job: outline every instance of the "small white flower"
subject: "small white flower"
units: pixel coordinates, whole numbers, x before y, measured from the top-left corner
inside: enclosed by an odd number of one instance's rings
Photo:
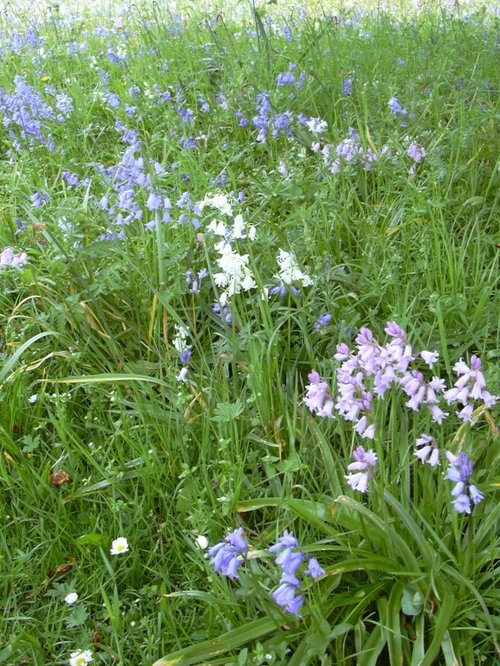
[[[207,205],[218,210],[222,213],[230,217],[233,217],[232,209],[227,197],[222,194],[206,194],[203,200],[198,203],[198,207],[202,212],[204,208]]]
[[[187,367],[183,367],[180,371],[178,375],[176,377],[176,381],[181,382],[185,382],[188,380],[186,380],[188,372],[188,368]]]
[[[226,225],[222,222],[215,219],[210,222],[210,223],[206,229],[210,231],[216,235],[224,237],[227,233],[227,229]]]
[[[312,279],[301,271],[295,257],[291,254],[281,249],[280,249],[278,254],[277,261],[280,267],[279,274],[274,276],[286,285],[290,285],[295,282],[301,283],[303,287],[312,285]]]
[[[177,325],[176,323],[175,327],[176,331],[176,335],[173,340],[173,345],[176,350],[179,354],[183,352],[186,346],[186,340],[189,335],[189,330],[186,326],[182,325]]]
[[[196,539],[195,541],[197,545],[200,549],[204,550],[208,548],[208,539],[203,535],[199,535]]]
[[[86,651],[74,652],[70,654],[70,666],[84,666],[92,662],[93,660],[92,652],[89,650],[84,650]]]
[[[110,551],[111,555],[117,555],[122,554],[128,551],[129,547],[127,539],[123,537],[118,537],[117,539],[113,540]]]
[[[78,594],[75,592],[70,592],[64,599],[64,602],[65,600],[66,604],[71,605],[75,603],[78,599]]]
[[[437,361],[439,357],[439,353],[437,352],[425,351],[425,350],[420,353],[421,357],[430,368],[432,369],[433,366]]]
[[[319,136],[323,134],[328,128],[327,122],[319,118],[312,118],[307,122],[307,126],[310,132],[315,136]]]
[[[38,394],[33,394],[28,398],[28,402],[31,404],[33,404],[37,401],[38,397]]]

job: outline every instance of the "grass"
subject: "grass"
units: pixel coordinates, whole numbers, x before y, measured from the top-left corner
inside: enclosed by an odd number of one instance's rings
[[[495,579],[498,440],[493,411],[476,400],[471,423],[452,415],[439,426],[425,409],[413,413],[396,386],[374,403],[375,441],[367,443],[379,457],[367,494],[352,490],[345,480],[346,468],[363,439],[342,418],[322,419],[304,405],[308,373],[315,368],[336,391],[336,344],[354,346],[358,329],[368,326],[383,345],[388,320],[403,326],[414,349],[440,352],[432,372],[452,387],[458,360],[480,356],[490,392],[494,392],[498,342],[498,76],[493,55],[498,51],[497,19],[487,11],[391,14],[337,9],[334,21],[326,11],[271,19],[263,11],[247,12],[247,22],[189,11],[182,25],[162,6],[134,8],[119,25],[110,16],[65,17],[54,11],[39,19],[6,11],[0,36],[0,245],[29,255],[25,266],[0,270],[0,573],[0,664],[67,664],[72,653],[90,649],[96,664],[374,664],[492,664],[498,658]],[[231,244],[248,262],[255,286],[227,298],[231,319],[218,315],[213,306],[224,292],[215,235],[207,228],[214,218],[231,226],[233,221],[212,206],[193,206],[208,194],[224,194],[246,225],[246,237]],[[326,572],[317,582],[304,578],[302,620],[281,609],[271,597],[280,573],[267,549],[287,529],[294,532],[306,554],[316,557]],[[454,510],[444,454],[438,469],[418,462],[414,442],[423,432],[433,434],[442,450],[467,452],[474,464],[473,482],[486,497],[468,515]],[[241,525],[251,546],[237,582],[216,573],[195,539],[204,535],[211,546]],[[312,284],[280,296],[265,296],[277,283],[279,248],[292,253]],[[359,157],[331,172],[337,146],[348,137],[379,158],[368,171]],[[179,380],[179,327],[185,326],[192,354],[185,382]],[[325,133],[317,138],[297,116],[325,120]],[[146,184],[170,199],[171,208],[152,205]],[[129,552],[111,556],[111,542],[121,535],[129,541]],[[259,112],[270,123],[266,142],[257,141]],[[416,165],[407,153],[413,141],[426,150]],[[292,72],[295,83],[277,86],[277,75]],[[30,197],[42,190],[50,199],[37,208]],[[399,116],[388,108],[393,97],[406,109]],[[314,329],[318,317],[328,312],[331,322]],[[76,590],[79,601],[69,606],[63,599]],[[71,110],[62,108],[60,93],[70,96]],[[66,169],[79,177],[76,186],[67,182]],[[31,87],[15,91],[16,75]],[[198,293],[191,281],[203,270]],[[137,219],[118,223],[132,211]]]

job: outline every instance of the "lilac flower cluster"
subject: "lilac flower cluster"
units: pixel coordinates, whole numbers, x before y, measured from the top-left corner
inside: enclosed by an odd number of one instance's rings
[[[252,122],[255,128],[258,129],[257,142],[265,144],[270,133],[274,139],[280,136],[291,137],[293,134],[293,125],[296,120],[305,123],[309,120],[300,114],[296,116],[291,111],[286,111],[279,113],[271,113],[271,109],[270,96],[268,92],[261,92],[257,97],[257,112],[252,118]],[[240,125],[243,118],[239,113],[235,113],[240,119]]]
[[[347,421],[354,423],[354,430],[364,439],[374,439],[376,430],[373,414],[373,400],[382,398],[391,387],[397,387],[407,396],[406,407],[418,413],[424,407],[434,422],[441,424],[450,414],[444,411],[439,404],[442,400],[449,405],[457,403],[462,407],[457,413],[458,418],[465,421],[472,421],[475,401],[482,401],[485,408],[491,408],[498,398],[486,390],[486,381],[482,371],[481,360],[475,355],[471,357],[470,368],[462,359],[452,367],[459,377],[453,388],[447,389],[444,379],[434,375],[429,379],[423,370],[412,366],[417,363],[432,370],[439,357],[438,352],[426,351],[416,352],[408,341],[405,331],[394,322],[388,322],[385,331],[390,338],[388,343],[381,346],[369,328],[361,328],[356,338],[356,352],[351,351],[347,345],[339,344],[334,358],[342,363],[336,373],[336,398],[331,392],[328,384],[314,370],[309,373],[304,402],[310,411],[322,417],[333,418],[337,414]],[[354,462],[348,466],[347,482],[354,490],[365,491],[376,467],[377,457],[374,451],[367,451],[361,446],[354,451]],[[433,467],[439,466],[440,450],[433,436],[423,433],[416,441],[415,457]],[[451,453],[447,453],[448,460],[453,464],[446,478],[466,484],[472,472],[472,468],[463,456],[458,458]],[[469,512],[470,504],[468,498],[477,504],[482,498],[476,487],[456,486],[453,492],[458,498],[453,504],[458,511]],[[463,492],[463,488],[468,489],[469,495]]]
[[[19,55],[24,51],[39,49],[43,46],[43,39],[33,27],[29,27],[25,29],[24,34],[15,29],[8,31],[8,34],[3,33],[3,47],[0,51],[0,53],[6,53],[10,50],[14,54]]]
[[[311,147],[314,153],[321,151],[324,166],[329,169],[331,173],[337,173],[348,164],[355,166],[360,166],[366,171],[371,171],[376,163],[383,159],[388,160],[392,155],[392,151],[386,143],[377,154],[371,147],[366,148],[360,143],[358,134],[351,128],[350,137],[343,140],[335,146],[331,144],[325,144],[322,149],[318,142],[314,142]]]
[[[473,355],[470,368],[461,360],[453,368],[460,377],[454,388],[447,391],[444,379],[436,376],[427,379],[422,371],[410,366],[421,359],[431,370],[438,357],[438,353],[429,351],[415,352],[407,340],[405,332],[394,322],[388,322],[385,332],[392,338],[386,345],[380,345],[369,328],[361,328],[356,339],[357,352],[353,352],[344,344],[338,344],[335,359],[343,363],[337,370],[337,399],[334,405],[327,383],[313,370],[309,376],[310,383],[306,388],[305,403],[310,410],[322,416],[333,417],[333,409],[347,421],[353,422],[355,430],[364,438],[373,439],[376,432],[372,417],[372,406],[374,398],[381,399],[392,386],[400,387],[408,398],[405,406],[416,412],[425,407],[429,412],[433,421],[439,424],[450,415],[441,409],[439,402],[442,397],[449,404],[459,402],[464,406],[457,416],[463,420],[471,420],[474,400],[482,400],[486,407],[494,406],[496,399],[485,388],[485,380],[481,370],[481,360]]]
[[[200,293],[200,287],[203,279],[205,279],[208,275],[208,271],[204,268],[196,274],[190,269],[185,274],[186,282],[189,287],[189,293],[194,294]]]
[[[376,468],[377,460],[377,454],[372,450],[366,451],[362,446],[358,446],[353,453],[354,462],[348,465],[347,470],[352,473],[345,476],[348,484],[353,490],[357,490],[363,493],[367,490],[369,480],[373,475]]]
[[[471,499],[474,505],[479,503],[485,498],[484,494],[477,489],[475,485],[470,484],[470,479],[473,473],[473,464],[466,452],[461,451],[457,456],[447,451],[446,456],[450,464],[445,479],[452,481],[455,485],[451,492],[452,495],[455,499],[451,502],[458,513],[471,513]]]
[[[395,162],[403,157],[402,151],[391,148],[387,143],[382,146],[380,150],[376,151],[371,147],[366,148],[361,144],[359,135],[354,128],[350,128],[348,137],[336,145],[327,143],[323,145],[318,141],[314,141],[311,145],[311,150],[315,153],[320,153],[325,167],[332,173],[338,173],[350,167],[362,168],[366,171],[371,171],[379,164],[383,162]],[[405,153],[413,162],[409,169],[409,174],[415,174],[418,165],[423,161],[427,154],[426,149],[413,139]]]
[[[277,543],[268,549],[270,553],[276,554],[275,563],[281,570],[279,585],[272,593],[272,598],[280,607],[298,617],[305,597],[300,592],[301,582],[297,575],[299,567],[307,560],[308,566],[304,573],[315,580],[325,573],[315,558],[307,558],[300,548],[298,541],[293,534],[285,530]],[[248,554],[248,545],[241,527],[229,533],[223,541],[208,549],[208,555],[215,571],[234,580],[238,578],[238,569],[246,561]]]
[[[471,421],[474,408],[473,401],[481,400],[487,409],[496,405],[497,397],[486,390],[486,381],[482,369],[482,363],[479,357],[473,355],[470,360],[470,368],[461,358],[452,368],[459,377],[452,388],[444,392],[444,398],[448,405],[455,403],[459,403],[463,406],[456,416],[465,421]]]
[[[257,138],[257,142],[266,143],[267,137],[267,133],[270,121],[270,110],[271,110],[269,93],[263,92],[257,95],[257,114],[253,116],[252,121],[253,125],[259,130]]]
[[[40,190],[33,193],[30,198],[31,199],[32,207],[36,209],[42,208],[46,203],[50,201],[50,197],[44,190]]]
[[[397,116],[407,116],[408,113],[405,107],[403,107],[398,99],[393,97],[389,100],[388,105],[389,109]]]
[[[408,157],[413,160],[413,164],[410,168],[409,173],[413,175],[416,171],[416,165],[422,162],[426,155],[427,154],[425,148],[421,145],[413,141],[410,145],[407,152]]]
[[[0,271],[8,267],[19,268],[25,265],[28,261],[28,257],[26,252],[18,253],[17,255],[11,247],[6,247],[0,254]]]

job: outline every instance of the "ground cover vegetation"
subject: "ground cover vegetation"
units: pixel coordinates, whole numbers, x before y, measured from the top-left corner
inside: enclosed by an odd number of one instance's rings
[[[495,591],[498,441],[495,420],[495,370],[498,357],[498,20],[491,11],[431,8],[419,13],[294,8],[286,17],[247,5],[235,21],[229,12],[176,14],[157,4],[124,6],[116,15],[60,13],[56,6],[38,17],[6,7],[0,31],[0,664],[213,664],[492,665],[498,658],[498,597]]]

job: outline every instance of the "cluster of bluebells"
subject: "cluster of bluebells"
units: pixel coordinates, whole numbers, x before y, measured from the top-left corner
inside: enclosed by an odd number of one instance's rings
[[[474,505],[482,501],[485,496],[470,481],[473,471],[473,464],[466,452],[461,451],[457,456],[447,451],[446,456],[449,462],[449,467],[445,479],[452,481],[455,484],[451,492],[453,499],[452,504],[458,513],[471,513],[471,500]]]
[[[269,553],[276,554],[275,563],[281,571],[279,585],[272,593],[272,598],[285,611],[299,617],[304,598],[301,592],[301,585],[299,569],[307,560],[307,567],[303,573],[315,580],[325,573],[315,558],[307,558],[300,548],[298,541],[291,532],[285,531],[276,544],[269,548]],[[234,580],[239,578],[238,570],[246,561],[248,554],[248,545],[243,528],[239,528],[228,534],[222,542],[208,549],[208,556],[215,571]]]
[[[134,221],[143,221],[144,207],[148,212],[149,220],[143,222],[145,228],[149,230],[154,229],[158,221],[165,224],[171,220],[170,210],[172,206],[169,198],[163,188],[155,187],[150,173],[150,169],[158,176],[162,174],[164,170],[163,166],[155,161],[149,166],[141,153],[141,147],[139,142],[135,142],[126,148],[120,162],[115,166],[101,169],[101,178],[108,191],[98,202],[99,209],[107,214],[111,225],[121,232]]]
[[[285,530],[284,534],[280,538],[277,543],[269,548],[270,553],[277,554],[275,563],[281,570],[281,575],[278,587],[273,591],[272,596],[276,603],[287,612],[299,617],[304,598],[300,591],[302,583],[298,577],[298,569],[306,559],[305,554],[301,551],[298,541],[294,535]],[[303,572],[314,580],[325,573],[315,558],[308,558],[308,568]]]
[[[30,26],[22,32],[16,29],[12,29],[7,32],[0,32],[0,55],[6,55],[10,53],[18,55],[22,54],[25,51],[32,51],[40,49],[43,45],[43,39],[36,30],[35,28]]]
[[[237,572],[239,568],[246,560],[248,549],[248,544],[245,538],[243,528],[238,528],[232,532],[228,533],[224,540],[209,549],[208,553],[210,560],[215,572],[219,572],[233,580],[239,577]]]
[[[372,450],[366,451],[363,446],[358,446],[353,453],[354,462],[348,465],[347,470],[351,473],[345,476],[348,485],[353,489],[363,493],[367,491],[369,481],[376,469],[377,461],[377,454]]]
[[[268,92],[261,92],[257,97],[257,104],[256,113],[252,118],[252,122],[254,126],[258,131],[256,139],[259,143],[266,144],[269,134],[274,138],[281,136],[290,137],[293,135],[293,125],[296,120],[305,124],[306,120],[304,117],[295,116],[292,112],[288,111],[277,113],[271,111],[270,96]]]
[[[307,393],[304,401],[311,411],[332,418],[335,412],[347,421],[354,423],[355,430],[363,437],[373,440],[375,433],[373,418],[373,400],[383,398],[386,392],[394,386],[399,387],[407,397],[406,407],[417,413],[423,409],[428,411],[433,421],[440,424],[450,415],[439,406],[444,401],[449,405],[457,401],[463,406],[457,415],[461,420],[471,421],[475,401],[481,400],[488,409],[496,403],[496,397],[487,392],[485,378],[481,371],[481,360],[476,356],[471,357],[471,368],[462,359],[452,368],[460,376],[452,389],[446,390],[445,380],[435,375],[430,377],[426,376],[425,365],[430,372],[440,356],[437,352],[427,351],[416,352],[408,341],[405,331],[394,322],[388,322],[385,331],[391,340],[383,346],[368,328],[361,328],[356,338],[356,350],[352,351],[343,343],[338,345],[335,360],[342,362],[336,373],[337,383],[337,400],[333,398],[326,384],[314,370],[309,374],[310,384],[306,387]]]
[[[414,174],[419,164],[423,161],[427,154],[426,149],[414,140],[407,138],[406,141],[410,141],[409,145],[405,152],[391,147],[386,143],[377,152],[371,147],[363,146],[357,131],[352,126],[349,130],[349,136],[335,145],[328,143],[322,144],[316,140],[311,145],[311,150],[315,153],[321,153],[324,167],[334,174],[360,168],[366,171],[373,171],[378,164],[385,162],[395,163],[405,155],[410,158],[412,162],[409,170],[409,174]]]
[[[410,175],[416,172],[417,165],[423,161],[427,154],[425,148],[421,145],[414,141],[413,140],[407,151],[407,155],[413,162],[413,163],[409,170]]]
[[[38,145],[46,146],[51,151],[55,149],[53,138],[48,129],[51,121],[63,122],[72,110],[71,100],[66,96],[56,96],[56,110],[49,106],[40,93],[30,86],[22,76],[16,75],[14,79],[14,90],[11,94],[0,87],[0,115],[2,123],[8,130],[8,135],[11,140],[13,149],[17,151],[21,150],[23,143],[31,147]]]
[[[278,87],[292,85],[297,88],[301,88],[303,86],[305,79],[305,73],[301,72],[297,78],[296,74],[297,66],[293,63],[289,63],[288,71],[279,73],[277,79],[276,83]]]
[[[50,201],[50,196],[46,192],[42,190],[38,190],[32,194],[30,198],[31,200],[31,204],[34,209],[39,209],[43,207],[46,203]]]
[[[443,401],[449,405],[458,403],[460,408],[457,412],[458,419],[471,422],[476,402],[481,401],[486,408],[492,408],[497,398],[487,391],[480,358],[472,355],[469,367],[462,359],[452,367],[459,377],[452,389],[447,389],[445,380],[436,375],[428,376],[439,359],[438,352],[425,350],[420,352],[413,349],[404,330],[394,322],[388,322],[385,331],[390,339],[383,346],[368,328],[361,328],[355,340],[357,348],[353,351],[345,344],[338,344],[335,359],[341,363],[336,372],[336,395],[331,391],[327,381],[323,380],[315,370],[310,373],[304,402],[311,412],[323,417],[333,418],[337,415],[354,425],[354,430],[363,438],[373,440],[377,431],[373,413],[374,400],[381,399],[393,387],[399,388],[406,396],[406,407],[415,412],[426,410],[434,422],[440,424],[450,415],[441,408]],[[353,489],[365,492],[368,486],[368,481],[376,468],[377,458],[375,452],[359,447],[354,451],[354,461],[348,467],[347,481]],[[420,461],[434,467],[439,464],[440,450],[433,436],[423,433],[417,440],[415,454]],[[467,504],[459,491],[460,502],[453,502],[456,509]],[[470,492],[470,498],[476,503],[481,500],[473,488]]]
[[[358,133],[352,128],[349,129],[349,137],[343,140],[335,146],[331,144],[325,144],[322,148],[320,143],[316,141],[312,143],[311,148],[316,153],[321,152],[324,166],[332,173],[337,173],[344,169],[349,165],[352,167],[360,167],[367,171],[371,171],[376,163],[382,160],[387,160],[391,158],[392,152],[386,143],[377,154],[371,147],[366,148],[361,144]]]

